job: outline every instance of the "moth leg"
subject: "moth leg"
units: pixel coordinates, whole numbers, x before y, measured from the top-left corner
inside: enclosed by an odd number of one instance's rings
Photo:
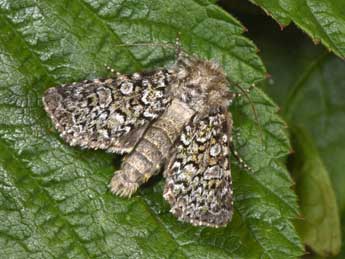
[[[232,153],[235,158],[238,162],[241,168],[242,168],[250,172],[253,172],[253,169],[241,158],[236,150],[233,150],[233,147],[232,149]]]
[[[176,36],[175,45],[175,50],[176,60],[182,59],[180,58],[182,57],[181,54],[182,53],[181,50],[180,34],[179,32],[178,32]]]
[[[255,89],[256,85],[254,84],[253,84],[249,86],[249,88],[244,89],[239,85],[234,85],[240,89],[240,92],[234,93],[232,93],[233,97],[233,99],[241,98],[244,95],[248,97],[247,95],[251,93],[250,92],[254,89]]]
[[[232,138],[231,137],[230,144],[230,149],[232,154],[235,158],[239,164],[239,166],[247,171],[252,172],[253,172],[253,170],[241,157],[236,149],[232,140]]]
[[[105,63],[105,68],[106,68],[108,72],[112,73],[113,75],[120,76],[120,73],[118,72],[113,68],[106,64]]]

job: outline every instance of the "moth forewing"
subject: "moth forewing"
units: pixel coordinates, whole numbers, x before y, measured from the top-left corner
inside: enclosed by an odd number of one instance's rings
[[[178,217],[179,220],[188,222],[194,225],[200,225],[217,227],[226,225],[230,221],[232,214],[232,185],[229,158],[229,136],[228,134],[231,130],[231,118],[224,107],[218,107],[201,117],[195,116],[183,130],[175,148],[176,153],[172,158],[165,172],[166,178],[166,183],[164,191],[164,198],[168,201],[171,206],[171,212]]]
[[[48,89],[45,93],[43,100],[44,106],[61,136],[72,146],[79,146],[83,148],[100,149],[104,149],[110,152],[121,153],[126,153],[130,152],[140,139],[152,120],[156,119],[161,114],[162,114],[171,101],[168,91],[168,86],[171,81],[171,76],[167,70],[158,70],[152,72],[139,74],[135,73],[132,75],[120,75],[115,78],[104,79],[86,80],[82,82],[58,86]]]

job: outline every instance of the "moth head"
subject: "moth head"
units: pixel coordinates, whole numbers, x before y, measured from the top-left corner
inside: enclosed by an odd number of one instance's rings
[[[229,84],[223,71],[216,63],[209,61],[201,60],[193,57],[183,59],[178,62],[177,76],[179,81],[181,82],[179,91],[181,94],[180,96],[182,100],[189,104],[190,107],[197,111],[200,111],[204,109],[209,109],[206,107],[215,106],[227,106],[230,104],[233,97],[228,87]]]

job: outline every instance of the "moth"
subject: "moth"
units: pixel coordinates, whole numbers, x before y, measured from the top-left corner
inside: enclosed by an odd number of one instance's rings
[[[180,220],[198,226],[220,227],[226,225],[231,219],[233,211],[232,181],[230,167],[230,148],[232,132],[232,118],[228,108],[235,95],[229,88],[229,83],[224,72],[216,63],[197,58],[177,49],[177,57],[175,63],[169,68],[127,75],[118,73],[112,78],[90,80],[49,88],[45,93],[43,99],[44,107],[62,138],[72,146],[94,149],[102,149],[113,153],[126,154],[119,171],[116,171],[109,185],[110,189],[114,194],[125,197],[133,195],[141,185],[164,168],[165,185],[163,197],[171,206],[170,212]]]

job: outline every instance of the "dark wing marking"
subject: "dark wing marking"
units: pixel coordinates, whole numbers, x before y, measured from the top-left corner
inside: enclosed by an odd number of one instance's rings
[[[194,225],[200,225],[216,227],[224,226],[231,220],[232,214],[232,186],[229,159],[229,140],[231,129],[231,117],[225,109],[221,108],[217,108],[202,118],[195,117],[184,129],[176,146],[175,154],[172,158],[165,172],[166,179],[166,183],[164,191],[164,198],[168,201],[171,206],[171,211],[179,220],[190,223]]]
[[[135,73],[132,75],[119,75],[118,77],[103,80],[99,79],[55,87],[48,89],[43,98],[45,109],[50,116],[55,126],[65,140],[72,146],[77,145],[85,148],[100,149],[121,153],[130,152],[135,145],[139,140],[152,120],[156,119],[166,108],[170,102],[170,98],[168,94],[168,87],[172,79],[170,73],[166,70],[160,70],[144,74]]]

